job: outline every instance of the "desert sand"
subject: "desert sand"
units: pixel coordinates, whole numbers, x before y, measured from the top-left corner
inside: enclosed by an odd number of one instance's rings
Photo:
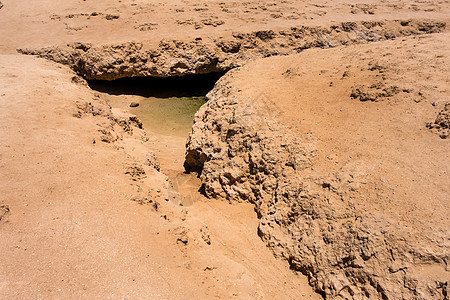
[[[0,6],[0,221],[0,299],[88,299],[99,298],[124,299],[322,299],[448,299],[450,244],[448,209],[450,197],[450,164],[449,1],[243,1],[167,1],[121,0],[38,1],[2,0]],[[113,92],[121,78],[148,77],[165,78],[212,75],[205,102],[194,116],[171,117],[177,124],[172,131],[143,116],[129,104],[136,101],[143,107],[146,100],[135,88],[143,88],[139,80],[127,91]],[[155,88],[148,82],[145,91]]]

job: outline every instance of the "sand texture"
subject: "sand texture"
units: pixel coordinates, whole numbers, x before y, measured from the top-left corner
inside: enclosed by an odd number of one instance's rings
[[[101,0],[49,1],[1,0],[0,5],[0,299],[421,299],[448,299],[450,252],[450,183],[450,62],[450,1],[438,1],[275,1]],[[173,102],[179,84],[166,83],[169,97],[147,93],[157,86],[137,80],[119,89],[119,78],[164,80],[205,76],[216,85],[207,93],[206,101],[193,116],[199,102],[185,110],[171,102],[155,110],[144,101],[151,96],[153,105],[166,98]]]

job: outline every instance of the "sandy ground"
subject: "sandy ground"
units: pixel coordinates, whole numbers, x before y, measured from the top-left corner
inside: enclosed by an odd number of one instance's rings
[[[200,202],[184,210],[170,202],[161,201],[157,211],[150,205],[142,205],[130,200],[138,194],[137,186],[165,187],[162,173],[149,176],[147,182],[135,182],[125,173],[129,165],[135,164],[136,151],[120,150],[111,145],[99,142],[93,145],[93,139],[98,139],[98,117],[76,118],[72,116],[77,110],[74,102],[96,99],[88,88],[72,83],[71,79],[74,74],[65,67],[29,57],[2,55],[1,60],[2,111],[1,132],[1,204],[9,207],[9,212],[2,216],[0,231],[2,242],[0,246],[1,298],[189,298],[230,297],[249,298],[274,297],[282,286],[285,294],[292,298],[305,297],[315,298],[305,280],[291,272],[284,263],[277,261],[256,235],[257,221],[250,205],[241,204],[231,205],[216,201]],[[210,246],[199,236],[206,232],[211,242]],[[186,236],[187,246],[178,240]],[[124,144],[134,144],[131,137]]]
[[[304,276],[291,271],[287,263],[276,259],[257,235],[258,220],[251,204],[205,199],[196,192],[201,184],[197,178],[182,174],[185,138],[146,134],[134,126],[132,136],[111,122],[110,115],[86,113],[80,118],[73,116],[84,102],[102,106],[105,98],[73,80],[74,74],[68,67],[17,54],[17,47],[39,47],[81,41],[98,45],[136,40],[156,44],[163,39],[192,39],[203,36],[218,37],[229,35],[234,31],[285,28],[296,25],[320,25],[353,20],[389,20],[415,18],[446,19],[450,10],[449,1],[367,1],[357,4],[351,1],[210,1],[200,4],[194,1],[90,0],[60,1],[40,0],[36,1],[2,0],[0,11],[0,212],[0,298],[86,298],[151,298],[172,299],[223,298],[256,299],[261,298],[318,299]],[[395,139],[400,142],[393,148],[387,146],[372,152],[381,172],[396,167],[390,178],[404,199],[414,196],[410,207],[398,206],[398,214],[414,211],[413,220],[427,220],[432,217],[440,225],[448,220],[445,214],[448,197],[448,143],[422,128],[419,136],[398,125],[409,121],[418,126],[433,120],[440,105],[430,109],[431,103],[448,97],[448,67],[442,56],[422,57],[414,51],[408,54],[415,61],[431,61],[438,67],[429,72],[440,74],[436,86],[424,88],[426,101],[414,104],[340,102],[336,104],[314,102],[318,95],[325,94],[340,100],[344,89],[340,87],[342,74],[332,74],[325,72],[340,61],[317,60],[316,49],[295,60],[307,66],[293,72],[293,80],[279,77],[290,65],[289,59],[278,61],[266,72],[268,66],[261,62],[245,83],[251,85],[260,81],[258,88],[275,97],[287,123],[292,123],[301,136],[308,131],[318,132],[324,145],[319,155],[327,162],[316,167],[337,169],[347,160],[348,144],[361,145],[361,151],[378,147],[382,141]],[[347,139],[337,139],[349,128],[356,128],[350,113],[355,106],[374,125],[360,128],[346,135]],[[311,113],[299,121],[292,109],[297,94],[311,102],[298,109]],[[380,115],[373,112],[386,106],[392,114],[381,114],[384,122],[392,125],[387,133],[376,126]],[[144,163],[153,151],[159,157],[163,173],[159,172]],[[360,66],[356,62],[349,70],[350,78],[341,85],[350,88]],[[448,40],[446,36],[432,43],[446,55]],[[112,115],[126,114],[127,103],[115,104]],[[421,145],[405,158],[403,150],[418,139]],[[316,82],[315,76],[299,76],[313,70],[330,77]],[[108,144],[101,141],[105,130],[118,138]],[[145,168],[146,176],[136,175],[130,176],[130,168]],[[264,89],[271,75],[275,78],[274,89]],[[395,66],[395,61],[406,57],[395,57],[382,63]],[[419,40],[420,48],[427,50],[427,38]],[[171,192],[177,194],[175,201],[166,201]],[[363,51],[382,51],[383,45]],[[323,90],[328,81],[335,83],[334,87]],[[408,39],[409,46],[413,48],[417,41]],[[407,115],[395,114],[406,107]],[[170,188],[168,178],[175,186],[175,192]],[[346,56],[360,56],[361,52],[351,53]],[[342,116],[333,113],[340,108]]]
[[[287,0],[279,2],[271,1],[225,1],[211,0],[201,3],[189,0],[152,1],[142,0],[123,0],[119,2],[107,0],[81,0],[65,1],[37,0],[32,2],[3,0],[4,6],[1,11],[0,25],[2,36],[0,47],[3,53],[14,53],[17,47],[43,47],[55,44],[62,44],[79,41],[97,44],[125,42],[135,40],[156,43],[163,39],[179,39],[188,40],[204,36],[218,37],[228,35],[234,31],[289,28],[290,26],[305,25],[325,25],[335,22],[365,20],[370,21],[404,19],[414,18],[437,19],[447,18],[450,11],[449,1],[422,1],[418,0],[398,1],[364,1],[358,2],[345,0],[333,1],[297,1]]]

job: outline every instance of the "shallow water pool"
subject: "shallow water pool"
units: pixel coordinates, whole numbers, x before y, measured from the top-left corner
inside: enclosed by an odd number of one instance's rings
[[[145,130],[151,132],[156,132],[160,134],[167,135],[187,136],[191,130],[194,116],[200,107],[205,103],[206,99],[204,96],[192,97],[171,97],[167,98],[145,97],[136,97],[139,102],[139,106],[134,108],[130,108],[131,113],[135,114],[143,123]]]

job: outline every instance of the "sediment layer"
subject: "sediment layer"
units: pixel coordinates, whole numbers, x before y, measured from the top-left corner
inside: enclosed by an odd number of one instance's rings
[[[294,54],[310,48],[329,48],[345,45],[387,40],[398,37],[442,32],[446,27],[446,22],[431,20],[415,20],[345,22],[327,27],[317,26],[299,26],[277,31],[273,30],[266,30],[250,32],[234,32],[231,36],[220,38],[200,38],[188,41],[178,40],[162,40],[157,47],[148,49],[145,42],[131,42],[98,46],[87,43],[72,43],[65,46],[55,46],[39,49],[32,49],[22,48],[18,49],[19,53],[34,55],[68,65],[80,75],[88,79],[111,80],[126,77],[158,77],[181,76],[189,74],[204,74],[214,72],[223,72],[243,65],[249,61],[259,58],[273,56]]]

